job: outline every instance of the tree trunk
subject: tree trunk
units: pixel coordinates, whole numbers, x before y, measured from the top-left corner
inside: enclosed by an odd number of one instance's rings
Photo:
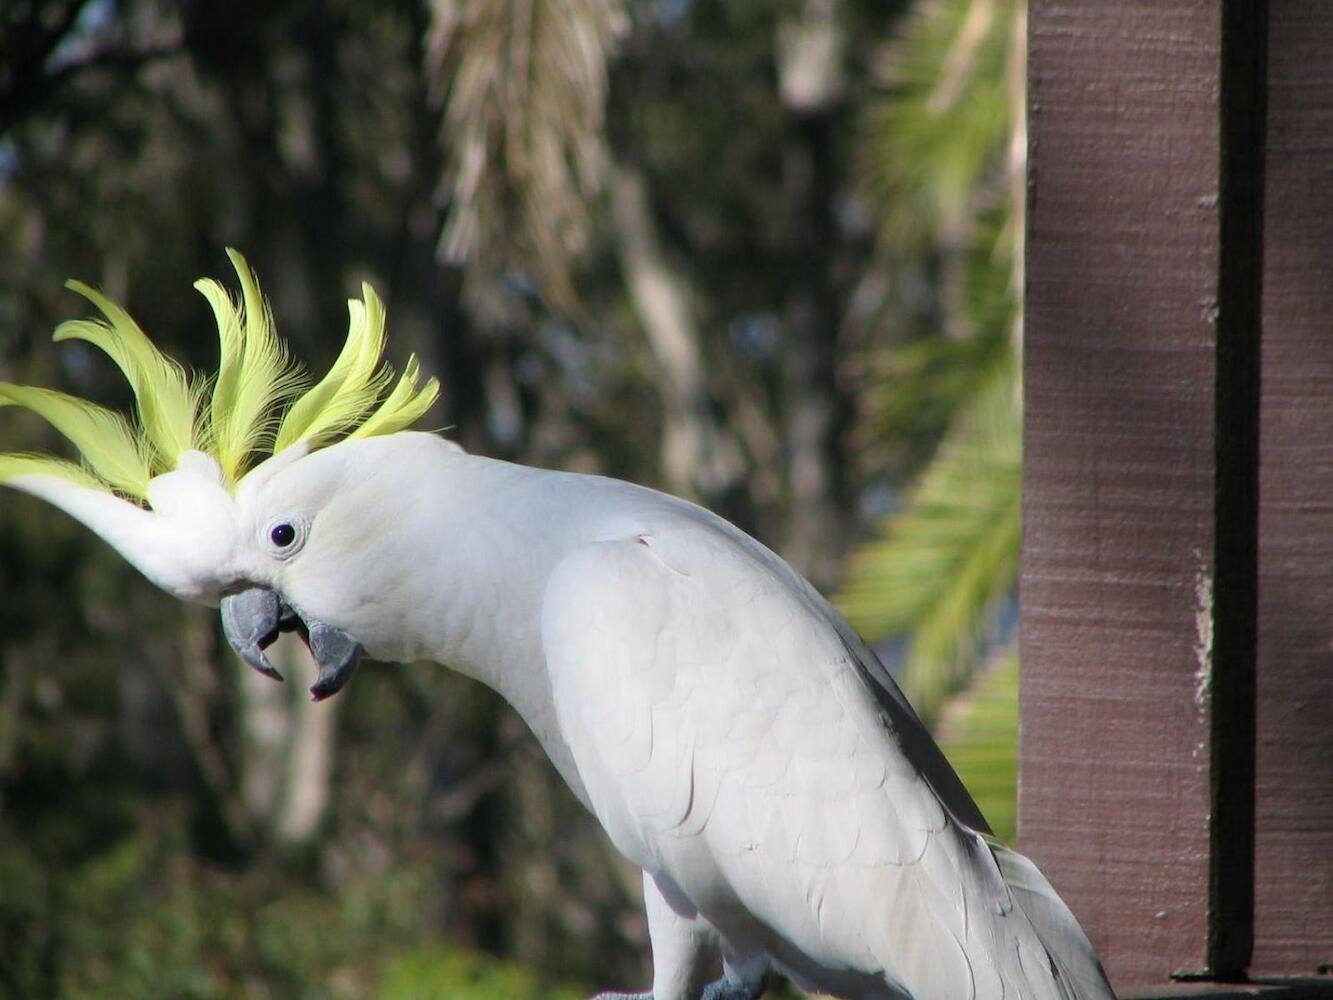
[[[663,251],[652,215],[645,182],[639,171],[620,164],[612,169],[610,188],[617,249],[630,297],[661,375],[661,395],[664,411],[661,465],[668,488],[681,495],[701,499],[718,499],[738,474],[739,459],[734,445],[713,419],[704,374],[699,328],[692,312],[685,280],[675,271]]]
[[[315,675],[315,666],[303,644],[293,635],[283,635],[267,652],[274,665],[288,680],[280,685],[247,668],[240,673],[243,739],[242,798],[252,824],[283,846],[300,847],[310,842],[319,829],[330,804],[332,767],[336,742],[337,698],[318,704],[311,702],[306,690]]]
[[[807,0],[798,17],[782,25],[777,41],[779,80],[784,102],[796,120],[785,164],[787,196],[796,225],[798,267],[784,307],[785,333],[783,380],[787,416],[786,443],[789,459],[790,508],[782,546],[783,556],[825,591],[835,583],[843,547],[841,506],[845,491],[841,480],[840,437],[847,415],[836,393],[836,366],[839,318],[833,296],[833,256],[837,242],[830,202],[838,187],[834,161],[835,117],[845,91],[842,58],[844,40],[837,0]]]
[[[272,832],[279,843],[299,847],[310,842],[319,831],[331,800],[331,784],[336,738],[336,720],[343,700],[337,697],[316,703],[310,698],[306,690],[316,677],[316,666],[308,650],[294,635],[286,635],[277,645],[280,667],[289,679],[290,691],[288,698],[290,729],[287,744],[281,797],[273,821]]]

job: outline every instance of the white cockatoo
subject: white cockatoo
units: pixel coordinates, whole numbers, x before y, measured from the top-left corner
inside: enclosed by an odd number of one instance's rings
[[[574,793],[596,816],[619,851],[642,869],[654,966],[652,987],[643,1000],[754,1000],[772,968],[807,988],[842,997],[929,1000],[1090,1000],[1114,997],[1093,950],[1075,918],[1031,862],[991,838],[978,809],[885,669],[836,611],[778,556],[719,517],[680,499],[611,479],[528,468],[471,455],[435,434],[408,431],[438,395],[412,358],[395,386],[382,363],[385,310],[370,286],[353,302],[347,344],[327,375],[308,389],[276,337],[267,305],[244,259],[229,251],[242,287],[238,302],[211,279],[197,282],[220,326],[221,362],[215,380],[194,380],[157,350],[125,311],[90,287],[70,283],[107,317],[61,324],[54,338],[89,340],[120,366],[137,396],[137,421],[56,391],[0,383],[0,404],[26,407],[48,420],[81,451],[82,465],[37,455],[0,455],[0,482],[48,501],[86,524],[158,586],[185,600],[220,605],[225,635],[247,664],[277,677],[263,650],[283,630],[299,630],[319,664],[313,697],[329,697],[346,683],[362,652],[383,661],[437,660],[494,688],[520,713]]]

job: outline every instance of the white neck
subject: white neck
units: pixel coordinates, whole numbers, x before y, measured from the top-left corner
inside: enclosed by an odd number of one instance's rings
[[[540,631],[541,609],[547,581],[558,562],[575,547],[591,539],[601,518],[588,506],[586,489],[576,488],[590,480],[461,454],[448,454],[429,464],[419,495],[430,497],[428,537],[421,538],[421,555],[403,580],[408,593],[431,595],[408,613],[399,633],[405,647],[389,651],[368,650],[374,655],[396,659],[431,659],[482,682],[502,695],[522,716],[577,795],[583,796],[582,786],[557,726]]]

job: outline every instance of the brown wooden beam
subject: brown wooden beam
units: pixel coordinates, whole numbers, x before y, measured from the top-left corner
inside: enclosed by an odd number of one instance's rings
[[[1023,661],[1020,840],[1084,921],[1118,988],[1148,988],[1184,976],[1237,975],[1248,959],[1253,726],[1244,721],[1253,673],[1257,373],[1253,362],[1259,283],[1256,195],[1262,163],[1243,144],[1262,137],[1262,103],[1254,104],[1257,51],[1234,32],[1245,19],[1239,7],[1217,0],[1174,3],[1034,0],[1031,13],[1028,278],[1025,356],[1025,532],[1021,589]]]
[[[1259,578],[1257,810],[1254,972],[1269,975],[1310,975],[1333,962],[1333,348],[1333,5],[1326,0],[1273,0],[1269,5],[1270,37],[1264,252]]]
[[[1219,987],[1215,984],[1203,985],[1179,984],[1146,993],[1121,994],[1121,1000],[1333,1000],[1333,982],[1316,979],[1301,980],[1283,980],[1279,982],[1228,985]]]
[[[1333,372],[1333,7],[1321,0],[1199,0],[1175,5],[1034,1],[1031,20],[1031,124],[1025,517],[1022,635],[1024,666],[1020,839],[1084,919],[1118,986],[1157,989],[1173,978],[1308,977],[1333,967]],[[1324,995],[1331,987],[1306,982],[1278,995]]]

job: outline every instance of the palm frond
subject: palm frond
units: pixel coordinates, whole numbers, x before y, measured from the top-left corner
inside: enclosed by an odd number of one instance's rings
[[[586,245],[590,226],[586,202],[601,188],[606,158],[603,123],[608,61],[627,25],[623,0],[434,0],[426,60],[444,109],[443,139],[452,156],[443,186],[450,208],[440,243],[442,254],[474,274],[516,269],[528,272],[554,301],[571,300],[570,259]]]
[[[977,192],[1006,171],[1006,140],[1013,131],[1015,110],[1004,81],[1013,68],[1010,51],[1015,0],[924,0],[916,5],[905,28],[886,48],[881,59],[884,93],[865,117],[866,190],[876,208],[884,243],[911,248],[942,237],[954,239],[965,226]]]
[[[1010,644],[991,658],[944,708],[937,724],[936,735],[942,750],[974,797],[997,837],[1010,844],[1015,841],[1017,798],[1019,658],[1016,649]]]
[[[1014,351],[1018,304],[1014,286],[1012,216],[1003,202],[973,221],[973,234],[962,258],[961,286],[952,304],[953,330],[900,343],[879,344],[864,350],[859,361],[865,382],[861,403],[863,437],[871,465],[892,465],[898,453],[923,443],[936,444],[957,415],[965,410],[1001,368],[1015,378]]]
[[[946,698],[963,684],[978,659],[984,625],[1015,585],[1021,522],[1021,432],[1012,366],[999,366],[967,412],[956,423],[940,449],[923,472],[904,509],[888,518],[877,536],[852,555],[847,581],[836,602],[855,628],[872,641],[908,632],[912,634],[902,674],[903,688],[925,719],[933,718]]]
[[[936,442],[957,416],[970,405],[984,385],[994,379],[997,368],[1013,369],[1012,346],[1007,337],[990,330],[965,338],[930,337],[867,353],[864,363],[865,389],[861,398],[863,431],[870,464],[877,466],[892,464],[896,455],[920,442]]]

